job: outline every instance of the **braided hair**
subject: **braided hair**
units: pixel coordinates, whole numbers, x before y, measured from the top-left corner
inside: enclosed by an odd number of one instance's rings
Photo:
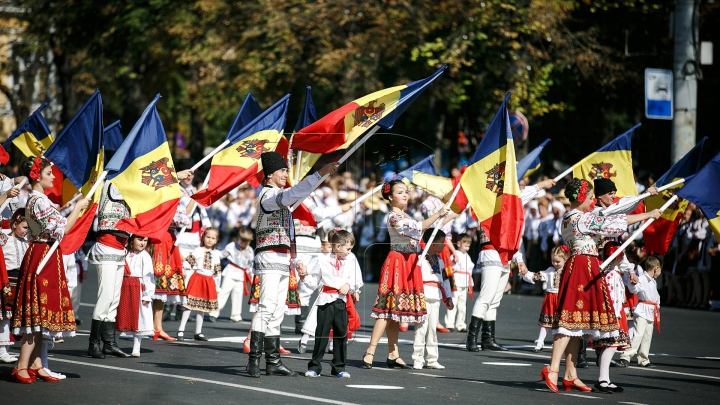
[[[566,185],[564,193],[570,202],[583,202],[587,199],[587,194],[593,187],[591,183],[583,179],[574,178]]]
[[[403,180],[396,179],[388,182],[385,182],[381,190],[382,196],[384,199],[389,200],[390,195],[392,195],[392,190],[396,184],[405,184],[401,181]]]

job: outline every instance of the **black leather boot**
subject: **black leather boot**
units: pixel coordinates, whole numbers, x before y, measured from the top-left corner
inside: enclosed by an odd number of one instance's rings
[[[468,351],[476,352],[481,350],[477,345],[477,341],[481,326],[483,324],[483,320],[479,318],[473,316],[468,327],[466,338],[466,347]]]
[[[508,351],[508,349],[500,345],[495,342],[495,327],[496,321],[489,321],[485,320],[482,325],[481,344],[482,350],[501,351]]]
[[[266,375],[292,376],[296,376],[298,374],[292,371],[282,364],[279,351],[280,345],[280,336],[275,336],[267,337],[267,335],[264,339],[266,366]]]
[[[589,366],[587,362],[586,355],[587,344],[584,339],[581,338],[578,356],[576,367],[579,368],[588,368]]]
[[[102,334],[103,348],[102,352],[106,355],[112,355],[123,358],[128,358],[132,356],[122,351],[117,345],[115,341],[115,322],[102,322]]]
[[[102,322],[98,320],[93,319],[91,325],[89,341],[89,346],[87,352],[88,355],[94,358],[104,359],[106,357],[103,353],[101,349],[101,334]]]
[[[248,357],[248,364],[246,370],[251,377],[258,378],[260,377],[260,369],[259,365],[262,354],[262,342],[264,338],[264,333],[253,331],[251,331],[250,341],[249,345],[250,349]]]

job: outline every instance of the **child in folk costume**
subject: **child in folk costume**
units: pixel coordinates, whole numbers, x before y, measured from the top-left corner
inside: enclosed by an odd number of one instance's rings
[[[150,336],[154,335],[153,316],[151,302],[155,289],[154,268],[151,256],[146,250],[149,238],[133,235],[128,242],[128,253],[125,260],[125,269],[116,324],[117,331],[133,333],[133,343],[132,357],[140,357],[140,347],[143,336]]]
[[[544,341],[548,331],[552,328],[553,317],[557,309],[558,291],[562,274],[563,268],[570,255],[568,246],[562,245],[563,246],[554,247],[551,252],[551,262],[552,266],[541,272],[519,271],[525,281],[533,284],[537,281],[543,281],[543,288],[547,293],[543,299],[539,321],[540,331],[539,335],[536,341],[536,346],[533,352],[540,352],[544,347]]]
[[[323,285],[313,309],[317,308],[317,325],[315,331],[315,342],[312,359],[308,364],[308,370],[304,375],[310,377],[318,377],[322,369],[321,363],[331,332],[334,345],[331,366],[331,375],[343,378],[351,378],[345,370],[347,351],[346,343],[347,339],[348,317],[347,300],[359,300],[359,289],[363,285],[361,272],[356,260],[346,260],[354,243],[354,239],[349,231],[339,230],[332,237],[332,253],[320,256],[316,265],[317,283]],[[306,275],[302,278],[314,277]]]
[[[414,221],[404,211],[408,203],[408,189],[401,180],[393,180],[384,184],[382,188],[382,196],[390,201],[391,211],[388,215],[388,228],[391,245],[391,251],[382,266],[377,296],[371,316],[376,319],[368,348],[363,359],[362,367],[368,369],[372,368],[372,359],[381,337],[387,329],[388,349],[387,365],[391,368],[410,368],[407,364],[401,361],[398,348],[399,330],[399,323],[422,323],[427,319],[427,313],[421,272],[416,265],[417,259],[418,242],[421,238],[423,231],[448,214],[449,210],[445,206],[422,222]]]
[[[650,256],[645,260],[644,265],[645,270],[639,269],[639,273],[635,282],[631,282],[629,290],[637,295],[639,302],[634,311],[634,333],[631,349],[625,351],[619,360],[626,366],[629,365],[632,357],[637,354],[638,358],[638,365],[645,367],[653,367],[648,357],[653,333],[653,325],[657,328],[658,333],[660,333],[660,315],[659,311],[660,297],[657,288],[656,279],[661,275],[662,267],[660,260],[654,256]]]
[[[10,336],[10,324],[14,302],[14,297],[17,284],[20,265],[28,246],[28,242],[25,238],[28,228],[24,208],[19,208],[12,216],[10,222],[11,233],[8,237],[0,231],[0,245],[2,245],[2,254],[4,258],[0,256],[0,363],[13,363],[17,361],[17,357],[10,355],[6,347],[13,345]],[[8,196],[6,194],[0,197],[0,203]]]
[[[444,369],[445,367],[438,363],[437,323],[440,310],[440,301],[444,302],[449,310],[453,309],[452,295],[449,278],[445,277],[444,269],[445,265],[440,257],[440,253],[444,248],[445,235],[442,230],[438,230],[433,241],[429,240],[434,229],[430,228],[423,233],[423,241],[430,244],[426,257],[420,265],[422,274],[427,311],[428,315],[426,321],[415,327],[413,346],[414,350],[412,356],[414,369],[422,369],[427,359],[427,369]],[[423,360],[424,352],[427,347],[427,357]]]
[[[217,229],[209,227],[202,233],[202,245],[185,258],[186,268],[190,267],[194,270],[187,286],[187,302],[182,306],[186,309],[183,313],[177,336],[177,340],[184,340],[184,329],[192,311],[197,312],[194,340],[205,341],[209,340],[201,333],[204,313],[208,313],[218,308],[218,296],[217,292],[219,283],[221,265],[220,261],[221,253],[216,248],[219,236]]]
[[[457,260],[453,265],[454,279],[457,290],[452,294],[456,299],[453,309],[448,309],[445,316],[445,324],[447,328],[454,329],[458,332],[467,332],[466,317],[467,300],[468,294],[472,300],[473,288],[472,272],[475,267],[475,264],[468,253],[472,240],[468,234],[463,233],[458,236],[456,244],[455,256]]]
[[[630,347],[630,339],[628,331],[628,324],[625,312],[623,306],[626,300],[625,292],[625,285],[622,274],[623,270],[627,263],[623,252],[608,265],[605,276],[605,284],[608,296],[613,306],[614,313],[619,325],[618,336],[611,340],[607,338],[605,342],[597,341],[593,341],[593,347],[600,343],[600,348],[595,348],[598,360],[607,346],[613,346],[617,350],[623,350]],[[604,257],[607,258],[617,251],[621,244],[615,241],[608,241],[604,247]],[[609,362],[611,367],[622,367],[622,365],[610,358]],[[633,281],[636,279],[634,274],[629,275]]]
[[[243,296],[248,294],[245,282],[251,283],[252,279],[250,272],[252,268],[254,254],[253,250],[250,246],[253,236],[252,231],[246,227],[242,227],[239,231],[238,240],[230,243],[221,251],[222,258],[228,258],[228,265],[223,269],[222,276],[222,283],[218,295],[219,306],[217,310],[210,312],[210,318],[212,322],[217,318],[227,302],[228,298],[232,299],[230,320],[234,322],[238,322],[242,321],[242,304]]]
[[[43,158],[35,158],[21,164],[24,174],[30,178],[32,190],[26,206],[26,212],[31,241],[20,268],[12,321],[13,334],[22,336],[22,345],[17,366],[11,373],[16,381],[23,383],[32,383],[37,378],[54,382],[59,381],[59,377],[54,377],[43,367],[41,356],[46,354],[47,344],[43,344],[43,339],[51,344],[52,338],[75,335],[76,325],[65,276],[61,248],[54,251],[44,267],[38,270],[39,264],[45,257],[49,248],[72,229],[81,211],[89,206],[89,200],[81,199],[67,218],[62,217],[45,194],[45,189],[53,187],[54,178],[50,162]]]

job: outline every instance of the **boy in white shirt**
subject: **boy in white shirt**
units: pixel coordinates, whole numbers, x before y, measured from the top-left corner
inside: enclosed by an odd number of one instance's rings
[[[653,330],[653,326],[657,327],[658,333],[660,333],[660,315],[659,311],[660,297],[657,288],[656,279],[661,274],[662,268],[660,261],[656,256],[649,256],[644,263],[645,271],[639,270],[637,281],[633,280],[628,287],[629,291],[636,294],[639,301],[638,305],[634,308],[634,335],[632,340],[631,349],[625,351],[620,358],[620,362],[625,366],[630,365],[630,360],[636,353],[638,356],[638,365],[645,367],[655,367],[651,364],[648,356],[652,339]]]
[[[452,294],[456,299],[454,310],[448,309],[445,316],[445,324],[447,328],[454,329],[458,332],[467,332],[466,318],[467,296],[472,294],[473,283],[472,274],[475,264],[471,259],[468,253],[472,240],[469,235],[463,233],[458,236],[456,244],[457,247],[455,253],[457,261],[453,266],[454,278],[457,290]]]
[[[443,369],[446,368],[438,363],[438,352],[437,333],[436,329],[440,310],[440,304],[442,300],[451,311],[454,307],[452,301],[450,283],[443,273],[444,265],[438,254],[444,249],[445,232],[438,230],[433,242],[428,242],[434,229],[429,227],[423,234],[423,241],[431,244],[425,258],[421,264],[421,268],[427,309],[427,320],[421,324],[415,326],[412,358],[414,363],[413,369],[422,369],[427,359],[427,368],[434,369]],[[425,360],[423,356],[427,347],[427,355]]]
[[[228,265],[223,269],[222,276],[222,284],[218,291],[218,309],[209,313],[210,321],[214,323],[227,302],[228,298],[232,299],[230,320],[234,322],[238,322],[242,321],[242,304],[246,282],[251,285],[252,281],[249,271],[252,269],[254,257],[254,251],[249,245],[253,238],[253,233],[248,227],[241,227],[238,234],[238,240],[230,243],[221,251],[221,256],[228,259]]]
[[[309,272],[303,279],[316,275],[318,283],[323,285],[315,304],[317,308],[317,325],[315,331],[315,342],[312,359],[308,364],[308,370],[304,375],[308,377],[318,377],[322,369],[321,362],[329,341],[329,333],[333,332],[333,358],[331,362],[331,374],[336,377],[350,378],[350,374],[345,371],[347,351],[346,343],[347,339],[348,315],[346,304],[347,299],[359,300],[359,288],[363,285],[361,272],[356,260],[346,260],[354,242],[353,234],[344,230],[339,230],[331,238],[332,252],[319,256],[314,272]],[[348,298],[348,293],[352,293],[352,298]]]

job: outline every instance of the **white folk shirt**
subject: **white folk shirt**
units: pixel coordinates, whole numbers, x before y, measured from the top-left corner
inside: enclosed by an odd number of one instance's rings
[[[13,235],[8,235],[8,241],[2,247],[5,259],[7,270],[16,270],[20,268],[25,254],[29,247],[28,241],[24,238],[18,238]]]
[[[185,258],[183,264],[185,269],[194,270],[195,274],[200,274],[206,276],[213,277],[218,289],[220,285],[221,252],[217,250],[208,250],[202,246],[194,249],[192,253]]]
[[[320,255],[312,273],[313,275],[309,273],[305,278],[309,286],[317,285],[321,285],[339,290],[345,283],[350,286],[349,292],[352,293],[358,292],[363,285],[363,279],[361,271],[355,255],[351,253],[342,260],[338,260],[334,254],[329,253]],[[347,296],[337,293],[325,292],[321,288],[316,303],[317,307],[339,300],[346,301]]]
[[[242,251],[236,242],[231,242],[221,252],[221,258],[228,258],[229,264],[223,269],[222,274],[223,277],[228,277],[232,280],[239,281],[243,281],[245,278],[245,270],[251,270],[253,265],[254,251],[249,245],[244,249]]]
[[[545,270],[538,272],[528,272],[523,276],[523,280],[529,283],[533,284],[537,281],[543,281],[543,289],[550,293],[559,293],[559,288],[560,276],[562,272],[562,268],[560,271],[551,266]]]
[[[460,260],[454,264],[453,268],[455,284],[457,288],[470,288],[473,286],[472,275],[472,271],[476,264],[471,259],[468,253],[456,250],[456,253]]]
[[[125,275],[125,277],[132,277],[139,278],[143,288],[141,296],[141,301],[152,301],[152,297],[155,293],[155,280],[152,259],[147,251],[135,252],[137,251],[132,251],[127,254],[125,261],[130,269],[131,275]]]
[[[443,294],[438,287],[438,283],[441,285],[444,291],[444,296],[449,298],[452,297],[452,293],[449,280],[444,280],[443,277],[442,270],[444,266],[443,261],[435,254],[435,260],[437,260],[434,267],[429,261],[431,255],[427,255],[429,256],[422,262],[421,267],[425,298],[439,301],[443,299]]]
[[[628,290],[632,293],[637,294],[637,300],[653,302],[660,304],[660,297],[657,288],[656,280],[648,275],[644,270],[638,268],[638,283],[634,285],[632,284],[628,285]],[[650,321],[654,321],[654,316],[655,306],[643,303],[639,303],[634,310],[634,315],[638,316]]]

